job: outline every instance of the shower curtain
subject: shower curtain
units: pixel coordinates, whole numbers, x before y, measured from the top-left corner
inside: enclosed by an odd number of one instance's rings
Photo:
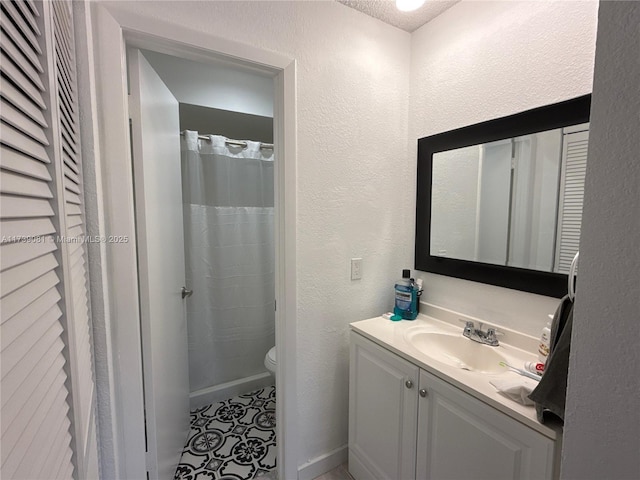
[[[247,147],[227,146],[225,137],[212,135],[206,140],[198,140],[198,132],[186,131],[181,143],[186,275],[187,284],[194,292],[187,302],[187,318],[189,345],[189,369],[191,392],[265,372],[263,361],[266,353],[275,343],[275,323],[274,302],[275,294],[273,210],[274,201],[273,174],[273,151],[259,148],[260,142],[246,141]]]

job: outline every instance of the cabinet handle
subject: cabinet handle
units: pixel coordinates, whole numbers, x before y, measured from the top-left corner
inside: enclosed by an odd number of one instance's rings
[[[420,389],[419,392],[420,396],[424,398],[425,397],[427,396],[427,390],[425,389]]]
[[[405,386],[409,389],[411,389],[413,386],[413,382],[411,380],[407,380],[405,383]]]

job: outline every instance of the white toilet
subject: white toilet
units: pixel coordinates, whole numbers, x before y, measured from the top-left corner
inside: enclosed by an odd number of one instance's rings
[[[264,363],[265,367],[271,374],[275,379],[276,373],[276,347],[274,346],[269,350],[265,356]]]

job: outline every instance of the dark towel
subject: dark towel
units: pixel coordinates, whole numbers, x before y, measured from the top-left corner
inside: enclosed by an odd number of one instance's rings
[[[553,414],[564,421],[564,417],[571,336],[573,316],[573,301],[566,295],[561,301],[555,313],[552,324],[550,343],[550,353],[546,363],[544,373],[538,385],[528,397],[535,402],[538,420],[542,423],[547,419],[547,413]]]

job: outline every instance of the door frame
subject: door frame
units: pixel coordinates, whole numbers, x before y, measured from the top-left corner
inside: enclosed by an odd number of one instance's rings
[[[130,47],[148,49],[202,62],[223,61],[270,73],[274,79],[274,109],[275,181],[276,303],[276,342],[278,353],[276,380],[277,402],[278,473],[281,479],[297,478],[296,312],[296,61],[292,58],[201,32],[197,32],[167,21],[121,12],[116,5],[92,4],[93,24],[97,28],[94,43],[96,73],[105,77],[96,86],[96,113],[98,117],[100,144],[96,169],[96,183],[102,186],[102,199],[95,193],[95,201],[102,204],[105,220],[97,228],[109,234],[129,236],[129,243],[106,243],[100,268],[107,282],[101,289],[108,310],[102,319],[106,333],[106,351],[95,351],[96,362],[105,365],[111,385],[107,387],[109,412],[97,412],[111,428],[106,438],[112,444],[111,457],[102,459],[114,467],[119,478],[146,478],[144,401],[134,205],[133,200],[133,168],[130,146],[126,49]]]

